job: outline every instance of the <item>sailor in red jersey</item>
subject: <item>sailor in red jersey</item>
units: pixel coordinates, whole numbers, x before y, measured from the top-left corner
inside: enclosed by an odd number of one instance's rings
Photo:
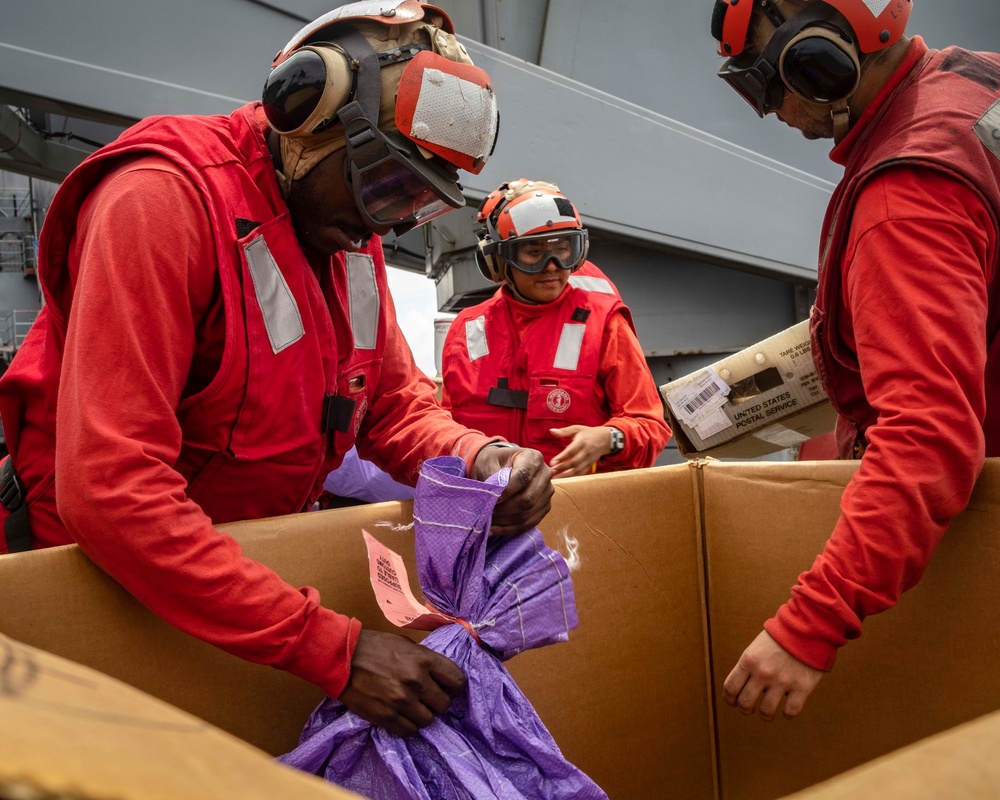
[[[726,679],[723,697],[743,712],[772,719],[785,696],[784,716],[795,717],[824,673],[832,668],[838,647],[861,635],[863,619],[892,607],[920,579],[952,517],[965,508],[986,456],[1000,456],[1000,279],[997,268],[1000,201],[1000,115],[995,86],[1000,85],[1000,55],[955,49],[930,50],[919,37],[904,36],[911,0],[818,0],[748,3],[716,0],[712,27],[721,55],[730,57],[719,72],[762,117],[771,112],[809,138],[833,138],[832,159],[846,169],[828,207],[821,242],[818,295],[811,317],[813,355],[826,390],[839,414],[837,437],[840,457],[862,459],[843,496],[840,517],[825,548]]]
[[[490,300],[462,311],[449,328],[442,352],[443,402],[456,419],[472,427],[542,451],[556,477],[651,466],[670,437],[659,396],[635,333],[630,312],[607,277],[586,260],[588,237],[575,206],[552,184],[522,179],[505,184],[485,198],[479,212],[481,241],[477,259],[485,277],[502,285]],[[586,269],[581,284],[573,279]]]
[[[444,11],[415,0],[390,0],[341,6],[306,26],[277,54],[260,101],[221,117],[150,117],[89,158],[60,187],[41,234],[39,271],[46,305],[0,384],[0,411],[11,454],[1,467],[5,548],[13,551],[73,542],[150,609],[181,629],[245,659],[281,668],[313,683],[363,717],[401,735],[427,725],[465,685],[455,664],[405,638],[362,629],[360,622],[323,607],[315,589],[291,587],[214,527],[220,523],[303,511],[316,500],[324,479],[356,442],[360,454],[411,485],[424,458],[460,454],[473,477],[483,479],[503,466],[513,466],[512,480],[494,515],[494,534],[532,528],[549,509],[552,474],[537,451],[491,446],[498,440],[456,424],[435,400],[435,384],[418,370],[395,320],[379,235],[401,233],[463,203],[457,170],[479,172],[492,152],[499,120],[487,73],[473,66]]]

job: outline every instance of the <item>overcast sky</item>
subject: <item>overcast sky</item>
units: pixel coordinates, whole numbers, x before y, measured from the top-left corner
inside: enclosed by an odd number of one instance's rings
[[[437,313],[435,284],[428,278],[422,275],[392,267],[387,267],[387,276],[390,289],[396,308],[398,322],[413,353],[417,365],[429,376],[434,377],[436,373],[434,349],[435,345],[434,322],[435,318],[453,318],[454,314]]]

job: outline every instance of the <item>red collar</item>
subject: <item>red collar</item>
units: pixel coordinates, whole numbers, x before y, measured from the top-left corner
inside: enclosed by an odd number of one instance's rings
[[[874,99],[867,107],[844,139],[831,150],[829,156],[832,161],[842,166],[846,166],[853,148],[871,121],[885,104],[895,89],[930,49],[920,36],[913,36],[905,58]]]

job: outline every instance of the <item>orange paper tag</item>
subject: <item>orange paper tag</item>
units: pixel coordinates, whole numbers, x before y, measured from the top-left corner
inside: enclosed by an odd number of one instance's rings
[[[381,610],[388,620],[398,627],[429,631],[456,622],[455,618],[434,611],[418,601],[409,588],[406,567],[401,557],[363,530],[363,534],[368,552],[371,583]]]

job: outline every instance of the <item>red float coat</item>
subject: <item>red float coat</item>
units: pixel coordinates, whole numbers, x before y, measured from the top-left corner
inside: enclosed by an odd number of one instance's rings
[[[295,589],[242,551],[213,524],[302,511],[319,494],[323,480],[357,438],[362,454],[411,483],[425,457],[449,452],[472,459],[488,438],[458,426],[434,400],[434,384],[416,368],[395,319],[378,238],[360,253],[307,260],[297,241],[276,181],[257,104],[225,116],[154,118],[140,123],[81,165],[56,193],[42,235],[39,270],[47,303],[0,384],[0,411],[15,465],[28,489],[30,520],[38,547],[77,541],[87,554],[157,614],[183,630],[247,659],[285,669],[337,696],[345,686],[360,624],[321,606],[314,588]],[[348,397],[332,406],[324,397]]]
[[[840,452],[848,456],[856,436],[867,445],[860,466],[843,495],[841,516],[822,554],[799,579],[789,601],[765,627],[795,657],[819,669],[830,669],[838,646],[860,635],[863,618],[889,608],[919,580],[951,518],[966,506],[985,455],[1000,456],[1000,276],[997,269],[1000,195],[1000,111],[995,90],[1000,81],[1000,56],[959,50],[930,51],[916,38],[904,62],[831,157],[845,166],[845,176],[832,197],[825,221],[818,296],[812,317],[813,352],[828,393],[840,414]]]
[[[518,301],[502,286],[490,300],[462,311],[450,326],[442,351],[442,401],[459,423],[542,451],[547,461],[565,449],[570,440],[553,436],[548,430],[573,425],[618,427],[625,435],[625,448],[618,454],[605,456],[597,465],[598,472],[650,466],[662,450],[670,436],[657,390],[634,332],[630,312],[614,294],[584,291],[568,285],[554,302],[535,306]]]
[[[621,299],[621,295],[615,285],[599,267],[587,260],[569,276],[568,283],[575,288],[605,294],[611,294]]]

